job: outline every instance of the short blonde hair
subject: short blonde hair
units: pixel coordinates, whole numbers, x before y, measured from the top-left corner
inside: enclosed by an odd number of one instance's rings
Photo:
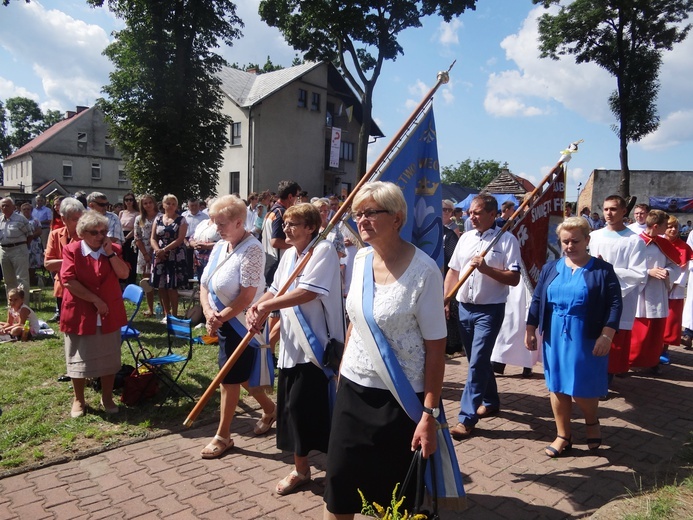
[[[647,228],[651,228],[655,225],[663,226],[667,223],[669,216],[665,211],[659,210],[653,209],[655,210],[650,210],[646,218],[646,224]]]
[[[164,195],[162,198],[162,203],[163,203],[170,201],[174,201],[178,206],[178,201],[177,197],[173,194],[169,194],[171,193]]]
[[[667,223],[667,227],[673,224],[675,224],[677,228],[677,230],[680,226],[680,224],[678,220],[675,216],[669,216]]]
[[[234,220],[245,217],[247,213],[247,208],[245,202],[240,198],[234,195],[224,195],[214,200],[209,207],[209,215],[212,219],[218,216],[223,216],[230,220]]]
[[[84,232],[97,228],[102,227],[108,231],[109,227],[109,222],[107,217],[95,211],[89,211],[82,214],[77,223],[76,230],[79,237],[83,238]]]
[[[403,228],[405,224],[407,215],[407,204],[401,189],[396,184],[389,182],[376,181],[364,185],[355,196],[352,205],[352,211],[357,211],[366,200],[372,198],[376,204],[389,213],[394,215],[399,213],[402,223]]]
[[[330,206],[330,202],[329,199],[325,198],[318,198],[318,199],[311,202],[318,210],[325,206]]]
[[[571,217],[567,218],[561,223],[556,227],[556,233],[559,238],[562,231],[572,231],[577,229],[581,230],[585,238],[589,237],[591,230],[589,224],[585,218],[581,216]]]
[[[313,204],[307,203],[300,203],[289,207],[284,214],[283,219],[285,220],[292,217],[295,217],[302,220],[305,225],[309,227],[314,227],[314,232],[312,233],[313,239],[319,233],[322,222],[322,218],[317,208]]]

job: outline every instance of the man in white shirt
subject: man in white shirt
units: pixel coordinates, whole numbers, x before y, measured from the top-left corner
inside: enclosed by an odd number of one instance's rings
[[[201,211],[200,202],[199,198],[190,198],[187,202],[187,210],[182,213],[188,225],[184,243],[186,247],[187,272],[186,277],[189,279],[193,278],[194,274],[194,268],[193,263],[194,259],[193,248],[190,244],[190,240],[194,237],[195,230],[200,223],[209,219],[209,215]]]
[[[52,210],[44,204],[47,202],[43,195],[37,195],[35,201],[36,206],[32,211],[32,217],[40,222],[41,228],[42,229],[41,240],[44,250],[46,247],[52,219]]]
[[[107,236],[111,238],[113,243],[120,244],[124,243],[124,236],[121,223],[117,215],[107,210],[109,203],[107,197],[103,193],[97,192],[92,192],[87,197],[87,203],[89,208],[105,216],[109,220],[108,232]]]
[[[645,244],[634,232],[625,226],[624,222],[627,206],[626,200],[616,194],[606,197],[603,206],[606,227],[593,231],[590,235],[590,254],[612,264],[621,286],[623,309],[619,325],[619,329],[613,337],[609,356],[608,373],[610,382],[615,374],[628,373],[631,333],[635,318],[637,299],[647,279],[647,269],[645,259]]]
[[[249,194],[247,201],[248,202],[246,219],[245,226],[246,231],[253,233],[255,230],[255,222],[257,218],[257,208],[259,200],[259,196],[255,191]]]
[[[474,229],[461,236],[449,264],[449,269],[445,279],[445,294],[450,294],[460,279],[470,268],[474,269],[457,293],[461,333],[469,365],[468,376],[462,396],[458,424],[450,429],[451,435],[458,440],[470,437],[479,419],[496,414],[500,409],[500,401],[491,362],[491,356],[495,342],[504,318],[505,305],[509,292],[509,286],[516,286],[520,281],[520,250],[518,241],[512,234],[504,233],[489,250],[500,229],[495,222],[498,211],[497,199],[489,195],[477,195],[471,203],[468,215]]]
[[[650,209],[649,205],[642,203],[644,204],[638,204],[634,207],[633,214],[635,221],[627,227],[637,234],[639,234],[646,230],[647,226],[646,223],[646,219]]]
[[[0,200],[0,263],[7,291],[22,285],[25,291],[25,300],[28,305],[30,284],[29,271],[29,251],[26,244],[33,232],[30,222],[22,215],[15,212],[15,205],[13,199],[7,197]]]

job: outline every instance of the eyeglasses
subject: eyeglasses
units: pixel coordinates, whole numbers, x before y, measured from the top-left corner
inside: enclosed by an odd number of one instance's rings
[[[94,205],[95,204],[101,207],[106,207],[110,204],[108,202],[104,202],[94,201]]]
[[[382,210],[368,209],[364,211],[351,212],[351,215],[354,221],[357,221],[364,217],[369,221],[373,221],[376,219],[378,214],[385,213],[389,213],[389,210]]]
[[[295,223],[286,221],[282,224],[282,228],[284,229],[288,229],[289,228],[293,229],[299,226],[304,225],[303,223]]]
[[[98,236],[96,235],[106,236],[108,231],[106,230],[87,230],[86,232],[92,236]]]
[[[124,202],[134,202],[135,199],[131,198],[123,198]]]
[[[442,211],[446,213],[454,211],[453,210],[453,208],[444,207],[443,209],[442,207]]]

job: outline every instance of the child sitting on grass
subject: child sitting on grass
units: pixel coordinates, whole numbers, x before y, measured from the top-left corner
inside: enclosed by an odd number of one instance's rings
[[[30,328],[29,333],[29,339],[36,336],[40,327],[37,315],[31,308],[24,304],[25,294],[21,285],[17,288],[13,288],[8,291],[8,315],[7,322],[0,322],[0,333],[9,335],[21,339],[24,328],[24,324],[28,319]]]

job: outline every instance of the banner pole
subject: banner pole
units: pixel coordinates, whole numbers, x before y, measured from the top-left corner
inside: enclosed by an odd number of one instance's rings
[[[579,144],[583,142],[582,138],[581,140],[571,143],[569,147],[563,151],[559,161],[524,200],[496,235],[480,256],[484,258],[495,245],[504,233],[513,225],[515,220],[529,203],[538,193],[541,188],[568,162],[570,161],[572,153],[577,152]],[[477,267],[469,266],[463,275],[458,281],[454,287],[445,297],[444,304],[448,305],[457,292]]]
[[[456,59],[446,71],[439,72],[437,76],[437,82],[416,108],[366,174],[360,180],[335,213],[323,232],[318,235],[308,246],[308,250],[289,277],[278,291],[275,296],[280,296],[286,293],[296,278],[303,270],[312,256],[313,249],[319,241],[323,240],[351,207],[353,200],[358,192],[366,183],[370,182],[383,161],[389,155],[423,109],[428,104],[439,87],[449,82],[449,72],[455,64]],[[182,424],[190,428],[218,387],[245,350],[254,336],[250,330],[245,336],[219,371]],[[259,317],[259,323],[264,323],[270,313],[266,313]]]

